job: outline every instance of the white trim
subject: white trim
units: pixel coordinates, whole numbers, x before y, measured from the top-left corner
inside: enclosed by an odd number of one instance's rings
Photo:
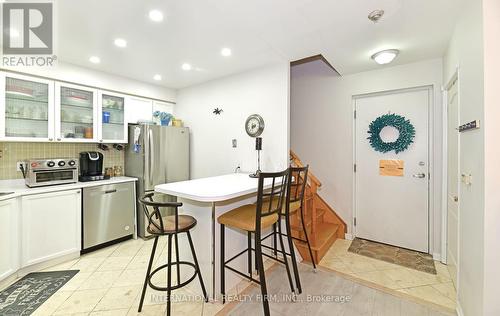
[[[430,180],[428,184],[428,249],[428,253],[432,254],[434,250],[433,236],[435,207],[433,200],[436,177],[434,175],[434,130],[433,125],[434,127],[435,93],[435,88],[433,84],[426,85],[390,90],[386,90],[378,92],[355,95],[352,96],[353,113],[357,110],[356,105],[356,100],[361,98],[392,94],[412,91],[425,90],[428,92],[428,98],[429,102],[427,110],[428,114],[428,172],[430,176]],[[353,213],[352,217],[353,237],[356,237],[356,228],[354,225],[354,219],[356,216],[357,211],[356,198],[356,174],[353,169],[352,173],[353,177]],[[353,115],[352,133],[353,137],[353,164],[357,164],[356,149],[356,120]]]
[[[457,107],[458,123],[461,119],[460,114],[461,97],[460,99],[460,68],[458,64],[455,71],[447,82],[445,89],[443,105],[443,171],[443,179],[442,183],[443,189],[442,203],[443,207],[442,214],[442,248],[441,252],[445,254],[445,260],[447,257],[447,242],[448,210],[448,192],[447,183],[448,179],[447,166],[448,153],[447,148],[448,142],[447,138],[448,118],[448,97],[447,92],[455,80],[457,81],[457,99],[458,103]],[[457,223],[458,227],[457,232],[457,258],[455,258],[456,268],[456,281],[457,305],[457,315],[463,315],[463,312],[458,301],[458,292],[460,288],[460,218],[460,213],[461,194],[460,185],[458,185],[458,192],[457,192],[459,199],[458,206]],[[458,146],[457,151],[460,152],[461,144],[459,135],[458,140]],[[460,160],[460,155],[457,156],[458,162],[458,169],[461,165]]]
[[[442,255],[439,253],[433,253],[433,260],[436,261],[441,261]]]
[[[348,232],[351,226],[352,228],[351,233],[349,234],[352,241],[356,236],[356,226],[354,225],[356,214],[357,205],[356,200],[356,174],[354,171],[354,166],[357,162],[356,155],[356,117],[355,117],[357,109],[356,106],[356,99],[354,95],[352,98],[352,118],[353,122],[352,127],[353,142],[352,151],[353,163],[351,167],[353,180],[352,183],[352,193],[353,191],[352,200],[352,206],[353,204],[351,223],[350,227],[348,227]],[[347,240],[347,233],[346,238]]]
[[[456,304],[457,304],[456,307],[456,311],[458,316],[464,316],[464,313],[459,301],[457,299]]]
[[[447,139],[448,125],[448,115],[447,117],[448,107],[447,101],[448,99],[448,90],[446,87],[442,87],[442,144],[442,187],[442,197],[441,206],[442,210],[441,219],[442,224],[441,231],[441,253],[442,251],[441,262],[446,265],[448,260],[447,255],[447,200],[448,196],[447,187],[447,170],[448,166],[447,155],[448,137]]]
[[[347,233],[345,235],[345,239],[348,240],[353,240],[354,238],[353,234]]]

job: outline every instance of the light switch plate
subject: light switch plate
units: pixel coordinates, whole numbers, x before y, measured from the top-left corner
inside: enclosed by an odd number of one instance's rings
[[[471,185],[472,183],[472,175],[470,174],[461,174],[461,182],[465,184],[466,185]]]
[[[237,148],[237,139],[232,139],[232,146],[233,148]]]

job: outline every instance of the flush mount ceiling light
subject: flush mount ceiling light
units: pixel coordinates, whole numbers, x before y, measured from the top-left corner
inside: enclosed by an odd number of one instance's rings
[[[114,40],[114,43],[117,47],[124,48],[127,46],[127,41],[121,38],[118,38]]]
[[[371,56],[371,60],[372,59],[377,63],[381,65],[391,63],[396,57],[399,53],[399,50],[395,49],[390,49],[388,50],[384,50],[376,53]]]
[[[385,10],[375,10],[369,13],[371,14],[368,15],[368,19],[373,22],[376,23],[382,18],[385,12],[383,11]]]
[[[149,17],[152,21],[156,22],[160,22],[162,21],[164,17],[162,12],[158,10],[154,9],[156,10],[151,10],[149,13]]]
[[[192,69],[192,66],[188,63],[183,63],[185,64],[181,64],[183,65],[181,66],[183,70],[188,71]]]
[[[159,74],[155,74],[153,77],[154,80],[158,81],[162,80],[162,76]]]
[[[100,58],[96,56],[91,56],[89,59],[90,62],[96,64],[100,63]]]
[[[223,48],[221,51],[221,55],[225,57],[228,57],[232,55],[232,52],[230,48]]]

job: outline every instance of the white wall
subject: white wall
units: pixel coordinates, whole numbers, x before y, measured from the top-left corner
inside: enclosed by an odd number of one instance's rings
[[[208,82],[203,84],[179,90],[177,95],[176,116],[182,119],[191,130],[191,178],[197,178],[232,173],[239,164],[244,171],[256,171],[256,161],[255,140],[246,134],[244,125],[247,117],[252,114],[256,113],[261,115],[265,122],[265,128],[263,134],[263,149],[261,153],[262,171],[274,171],[286,168],[288,160],[289,77],[289,63],[283,63],[262,68]],[[217,107],[223,109],[222,115],[215,115],[211,112]],[[237,148],[232,148],[232,139],[237,139],[238,143]]]
[[[303,162],[310,164],[312,171],[323,183],[320,194],[336,211],[348,225],[348,231],[352,233],[353,201],[353,116],[352,95],[429,85],[434,85],[434,127],[434,153],[432,181],[434,195],[431,203],[434,207],[431,249],[433,253],[439,254],[441,250],[441,202],[442,116],[441,107],[442,59],[435,59],[422,62],[392,67],[340,77],[329,75],[323,72],[305,71],[302,67],[298,68],[292,67],[291,84],[291,147],[301,158]]]
[[[499,249],[500,243],[500,196],[499,192],[500,184],[500,144],[499,140],[500,130],[500,102],[498,73],[500,73],[500,41],[498,40],[500,32],[500,2],[496,0],[483,0],[484,54],[484,124],[485,146],[485,192],[484,233],[484,315],[500,315],[500,301],[498,297],[498,287],[500,283],[500,253]]]
[[[459,224],[458,301],[465,315],[496,315],[483,313],[484,249],[484,159],[484,140],[485,132],[488,122],[484,122],[484,128],[468,132],[460,133],[460,172],[472,174],[472,186],[461,184]],[[465,123],[477,119],[482,121],[485,117],[484,112],[484,67],[483,63],[482,0],[473,0],[471,1],[463,1],[461,13],[459,17],[444,60],[444,79],[447,83],[455,71],[459,66],[459,83],[460,123]],[[494,136],[498,142],[498,133]],[[499,222],[490,224],[497,226]],[[497,85],[495,92],[499,93]]]
[[[135,80],[128,78],[107,73],[62,62],[58,62],[57,66],[51,67],[5,67],[3,69],[52,78],[63,81],[67,81],[90,86],[98,87],[104,89],[114,90],[119,92],[167,101],[175,102],[176,90]]]

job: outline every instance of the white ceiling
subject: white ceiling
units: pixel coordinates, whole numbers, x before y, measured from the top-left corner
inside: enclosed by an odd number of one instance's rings
[[[380,67],[370,60],[370,55],[381,49],[396,48],[402,52],[393,64],[402,64],[443,55],[452,31],[458,6],[457,0],[256,0],[248,1],[226,0],[66,0],[57,2],[57,53],[59,60],[172,88],[181,88],[278,61],[291,61],[322,53],[341,75],[373,69]],[[381,8],[387,12],[381,22],[375,24],[367,19],[368,12]],[[164,21],[159,23],[149,21],[148,12],[152,9],[160,9],[165,15]],[[118,37],[127,39],[128,45],[125,49],[114,46],[113,40]],[[220,56],[220,49],[229,46],[234,54],[227,58]],[[102,62],[96,66],[88,61],[91,55],[98,55]],[[190,71],[182,71],[181,64],[188,62],[195,68]],[[158,73],[164,78],[161,82],[154,81],[152,77]]]

